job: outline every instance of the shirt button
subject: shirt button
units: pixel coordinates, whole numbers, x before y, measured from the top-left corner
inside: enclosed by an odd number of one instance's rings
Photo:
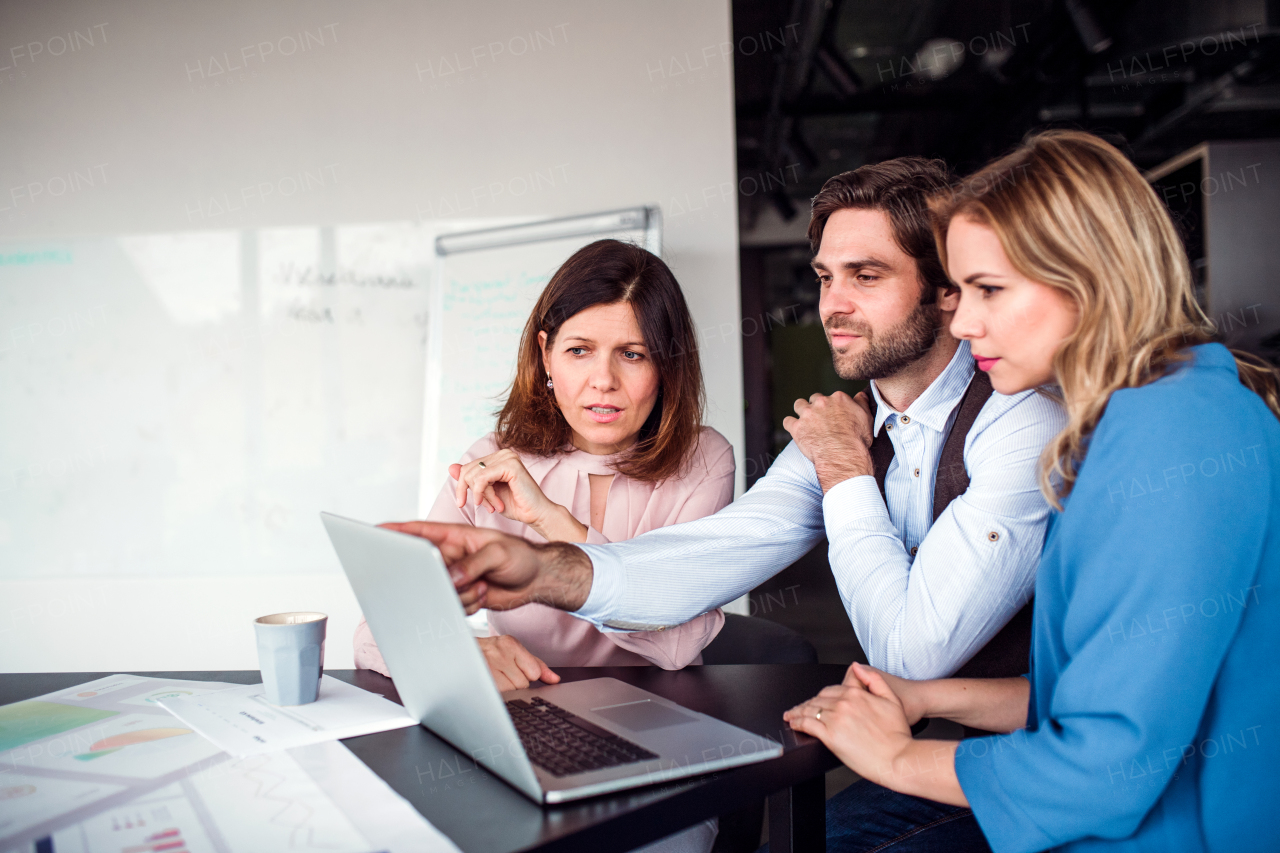
[[[890,422],[885,422],[885,427],[887,430],[891,430],[893,428],[893,424]]]
[[[920,470],[921,469],[917,468],[914,471],[914,476],[918,478],[920,475]]]
[[[995,542],[999,540],[999,533],[995,531],[990,531],[987,536],[988,540],[992,542]]]
[[[918,550],[918,546],[914,546],[910,549],[910,553],[913,557],[917,554]]]
[[[909,424],[911,421],[910,417],[903,414],[900,418],[901,423],[905,424]]]
[[[659,632],[662,632],[666,630],[666,626],[661,626],[656,629],[658,633]]]

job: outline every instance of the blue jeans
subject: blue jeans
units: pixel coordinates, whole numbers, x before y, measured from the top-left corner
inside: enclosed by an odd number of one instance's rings
[[[990,848],[969,808],[947,805],[895,792],[865,780],[859,780],[827,801],[826,808],[827,853],[932,853],[990,853]]]

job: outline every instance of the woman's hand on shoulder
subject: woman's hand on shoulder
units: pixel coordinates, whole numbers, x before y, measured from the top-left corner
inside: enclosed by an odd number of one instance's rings
[[[456,463],[450,466],[449,473],[457,482],[455,493],[456,504],[460,508],[466,504],[468,489],[477,508],[485,508],[492,512],[497,512],[512,520],[531,525],[539,522],[558,506],[549,500],[529,473],[516,453],[509,449],[501,449],[495,452],[463,464]]]
[[[484,655],[492,676],[500,692],[526,688],[536,679],[548,684],[558,683],[561,679],[540,659],[527,650],[515,637],[508,635],[478,638],[478,643]]]

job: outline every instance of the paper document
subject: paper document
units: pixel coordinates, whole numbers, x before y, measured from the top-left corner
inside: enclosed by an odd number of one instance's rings
[[[0,850],[6,850],[42,836],[55,829],[164,786],[198,768],[212,766],[229,758],[218,747],[182,724],[157,704],[162,698],[205,696],[236,685],[214,682],[184,681],[124,675],[114,675],[0,708]]]
[[[109,853],[155,851],[191,853],[275,853],[292,850],[321,850],[327,853],[458,853],[458,848],[340,743],[329,742],[222,763],[56,832],[23,848],[31,853]]]
[[[325,675],[320,682],[318,701],[306,705],[281,707],[268,703],[262,684],[225,690],[209,694],[161,700],[160,704],[181,722],[236,757],[245,757],[283,749],[362,735],[415,725],[417,721],[402,707],[382,697]]]

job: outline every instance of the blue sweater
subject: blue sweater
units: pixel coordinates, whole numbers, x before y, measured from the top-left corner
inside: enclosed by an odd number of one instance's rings
[[[955,770],[979,824],[996,853],[1064,848],[1071,851],[1280,851],[1280,485],[1280,421],[1240,382],[1233,358],[1221,344],[1194,347],[1194,360],[1152,384],[1114,393],[1092,437],[1073,492],[1050,522],[1036,584],[1028,728],[1012,734],[961,742]]]

